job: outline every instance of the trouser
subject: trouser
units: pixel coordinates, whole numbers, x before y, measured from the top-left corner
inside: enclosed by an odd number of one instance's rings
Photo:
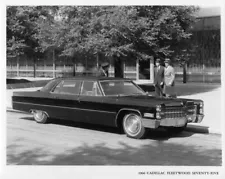
[[[162,89],[161,85],[156,84],[155,87],[155,96],[156,96],[160,97],[164,95],[163,92],[163,87]]]
[[[163,93],[168,97],[176,97],[175,87],[173,86],[167,86],[165,85],[163,89]]]

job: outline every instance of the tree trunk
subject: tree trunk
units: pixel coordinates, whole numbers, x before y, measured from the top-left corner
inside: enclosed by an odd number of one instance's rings
[[[96,64],[97,70],[99,67],[99,53],[97,53],[96,60],[97,61]]]
[[[77,75],[76,74],[76,64],[74,56],[73,58],[73,76]]]
[[[33,61],[33,70],[34,68],[33,73],[33,77],[36,78],[36,58],[34,58]]]
[[[124,68],[123,63],[121,58],[115,57],[114,58],[114,76],[116,77],[123,78],[124,76]]]
[[[17,77],[19,77],[19,57],[17,55]]]
[[[187,68],[187,64],[186,61],[183,65],[183,83],[186,83],[187,81],[187,73],[186,75]]]

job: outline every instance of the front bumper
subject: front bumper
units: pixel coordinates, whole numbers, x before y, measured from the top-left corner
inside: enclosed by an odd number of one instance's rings
[[[205,115],[200,114],[198,115],[193,116],[189,116],[178,118],[163,118],[159,120],[160,119],[154,119],[142,118],[142,123],[144,127],[149,128],[158,128],[159,126],[174,127],[182,127],[186,125],[186,123],[190,123],[191,122],[195,123],[199,123],[203,120],[204,116]]]

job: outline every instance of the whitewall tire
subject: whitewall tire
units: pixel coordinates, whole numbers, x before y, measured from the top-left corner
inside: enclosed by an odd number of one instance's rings
[[[48,122],[48,118],[47,114],[43,111],[42,111],[36,110],[38,111],[33,111],[33,115],[36,122],[39,123],[43,123],[43,124]]]
[[[133,138],[140,139],[144,137],[146,133],[146,129],[144,128],[142,124],[141,118],[138,114],[132,113],[128,113],[130,114],[126,114],[123,119],[123,129],[127,136]]]

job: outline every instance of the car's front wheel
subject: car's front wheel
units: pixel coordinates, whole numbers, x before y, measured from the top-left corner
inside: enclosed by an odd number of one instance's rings
[[[128,113],[130,114],[126,114],[123,119],[123,127],[124,131],[128,137],[139,139],[143,138],[144,137],[146,133],[146,129],[144,128],[142,124],[141,117],[138,115],[134,113]]]
[[[39,111],[33,111],[33,115],[36,122],[39,123],[43,123],[43,124],[48,122],[48,117],[46,113],[43,111],[41,111],[37,110]]]

